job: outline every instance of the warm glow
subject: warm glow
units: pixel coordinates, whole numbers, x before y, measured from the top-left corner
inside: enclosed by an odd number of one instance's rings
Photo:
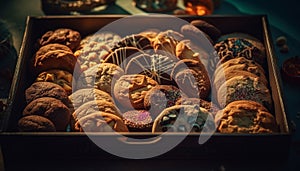
[[[203,5],[194,5],[190,2],[187,2],[186,7],[186,9],[185,9],[188,14],[193,15],[200,15],[200,16],[204,15],[208,15],[212,13],[212,11],[205,6]]]

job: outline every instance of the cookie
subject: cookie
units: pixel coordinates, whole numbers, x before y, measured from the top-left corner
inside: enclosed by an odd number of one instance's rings
[[[18,130],[22,132],[55,132],[56,130],[56,129],[53,123],[48,119],[44,117],[37,115],[29,115],[22,117],[18,122]]]
[[[85,103],[96,100],[103,100],[108,102],[113,103],[113,99],[112,99],[111,95],[101,90],[100,90],[93,88],[88,88],[84,89],[80,89],[74,92],[70,95],[69,94],[69,98],[75,110]]]
[[[178,100],[175,105],[197,105],[205,109],[209,112],[210,112],[214,117],[216,114],[220,109],[217,105],[216,103],[207,101],[202,99],[196,98],[182,98]]]
[[[54,43],[50,43],[52,44],[48,44],[39,48],[35,54],[35,59],[38,56],[42,56],[49,52],[49,51],[53,51],[60,50],[72,53],[72,50],[67,46],[62,44]]]
[[[123,107],[131,109],[133,108],[136,109],[143,109],[144,107],[144,98],[146,93],[155,86],[159,84],[154,80],[147,76],[139,74],[135,74],[133,75],[125,75],[121,76],[119,80],[117,80],[114,86],[114,96],[115,98]]]
[[[43,54],[37,56],[36,54],[34,58],[33,58],[31,66],[28,68],[31,68],[32,72],[37,75],[37,74],[42,72],[45,71],[53,69],[58,69],[65,70],[71,73],[77,72],[78,71],[74,71],[76,64],[77,60],[73,53],[63,50],[54,50],[52,51],[48,51],[47,53]]]
[[[241,38],[229,38],[215,44],[214,46],[219,56],[223,63],[231,59],[240,57],[244,57],[247,59],[253,60],[257,62],[262,65],[264,65],[266,61],[265,49],[262,43],[257,44],[252,42],[247,39]]]
[[[125,70],[126,67],[128,62],[129,62],[130,58],[134,58],[132,57],[139,55],[143,53],[144,52],[135,47],[122,47],[117,49],[116,49],[108,55],[104,61],[106,63],[111,63],[115,64]]]
[[[220,107],[224,107],[228,104],[234,101],[239,100],[251,100],[259,103],[266,107],[267,109],[271,110],[272,108],[272,100],[269,89],[266,86],[260,79],[261,78],[257,78],[249,76],[236,76],[228,80],[219,88],[218,92],[217,97]]]
[[[147,92],[144,98],[144,108],[150,111],[152,116],[155,118],[158,114],[166,108],[173,106],[177,103],[178,100],[185,97],[185,96],[177,87],[170,85],[158,85],[154,87],[151,90]]]
[[[121,117],[119,109],[116,107],[114,103],[103,100],[93,100],[95,101],[90,101],[85,103],[75,110],[72,115],[75,121],[75,124],[79,119],[83,118],[83,117],[95,112],[101,112],[110,113],[119,117]]]
[[[121,118],[115,115],[110,113],[100,112],[95,112],[81,118],[76,122],[75,126],[75,130],[82,132],[114,132],[112,131],[119,132],[129,132],[128,128],[126,126],[123,122]]]
[[[23,111],[23,115],[25,116],[30,115],[37,115],[45,117],[52,121],[57,131],[66,131],[67,125],[69,124],[70,120],[71,113],[67,106],[63,104],[60,100],[50,97],[42,97],[36,99],[32,101],[28,104],[27,105]]]
[[[130,59],[125,70],[125,74],[142,74],[147,76],[153,79],[159,83],[160,84],[174,84],[171,77],[171,73],[173,68],[178,60],[175,59],[169,56],[161,54],[156,54],[150,55],[146,54],[142,54],[137,56]]]
[[[108,63],[101,63],[90,68],[82,73],[77,80],[76,85],[77,89],[90,88],[95,88],[106,92],[110,94],[115,81],[121,77],[124,73],[123,69],[122,69],[118,66],[114,64]]]
[[[190,24],[196,27],[200,30],[207,34],[212,40],[216,41],[221,35],[221,31],[215,26],[203,20],[201,20],[197,19],[199,20],[193,20],[189,23],[192,23]]]
[[[200,62],[195,60],[185,59],[176,63],[171,74],[172,77],[175,81],[178,86],[188,97],[192,97],[204,99],[207,99],[210,93],[211,88],[210,83],[210,79],[208,75],[207,71],[204,65]]]
[[[151,114],[150,115],[149,111],[143,110],[131,110],[126,112],[122,115],[123,117],[124,124],[128,127],[129,131],[136,132],[151,132],[153,122]]]
[[[81,36],[79,32],[71,29],[65,28],[60,28],[58,29],[49,31],[42,35],[40,39],[39,38],[38,43],[40,47],[51,43],[57,43],[65,45],[69,47],[70,49],[75,50],[78,46],[81,40]]]
[[[176,58],[176,47],[178,42],[183,39],[183,37],[180,33],[170,30],[166,30],[168,31],[161,32],[157,35],[153,42],[153,46],[155,51],[158,53],[166,55],[171,57]]]
[[[235,69],[235,67],[229,67],[224,70],[224,73],[220,74],[217,74],[214,79],[213,83],[215,90],[218,90],[222,84],[223,84],[228,80],[236,76],[249,76],[255,78],[260,79],[261,82],[267,86],[268,85],[268,81],[266,79],[264,75],[263,75],[260,77],[250,72],[241,70]]]
[[[197,105],[177,105],[165,109],[165,110],[161,112],[159,116],[158,115],[154,121],[154,123],[152,129],[152,133],[161,132],[212,132],[216,129],[215,123],[213,117],[206,109],[202,108]]]
[[[30,87],[25,90],[25,98],[27,103],[29,103],[34,100],[43,97],[52,97],[62,101],[66,106],[70,106],[70,102],[68,98],[67,92],[60,86],[54,83],[48,82],[34,82]]]
[[[72,74],[67,71],[61,70],[48,70],[43,72],[38,75],[35,81],[38,82],[50,82],[55,83],[61,86],[67,93],[69,96],[72,92]]]
[[[77,57],[79,63],[82,71],[84,71],[93,66],[102,63],[109,54],[111,49],[117,42],[121,40],[120,36],[116,34],[107,32],[101,33],[96,32],[95,34],[87,36],[83,39],[81,41],[79,46],[75,52],[74,53],[75,57]]]
[[[134,34],[127,36],[120,40],[111,50],[112,51],[113,51],[119,48],[124,47],[133,47],[137,48],[141,50],[153,49],[153,48],[149,39],[145,36],[138,34]]]
[[[195,43],[200,46],[204,46],[205,50],[207,46],[210,46],[214,44],[214,42],[211,37],[204,32],[199,30],[198,28],[190,24],[186,24],[181,27],[181,31],[185,38],[188,39],[189,39]]]
[[[216,118],[216,123],[219,123],[217,130],[221,133],[254,133],[252,134],[261,133],[272,133],[277,132],[278,128],[277,129],[276,121],[272,114],[270,114],[266,108],[259,103],[253,101],[245,100],[241,100],[239,101],[235,101],[229,104],[222,110],[217,113]]]
[[[249,60],[243,57],[241,57],[237,58],[231,59],[223,63],[220,60],[215,71],[215,75],[218,75],[220,71],[222,72],[226,69],[230,67],[231,68],[235,70],[242,70],[250,72],[260,77],[261,75],[261,77],[265,76],[265,71],[263,67],[259,64],[253,60]]]

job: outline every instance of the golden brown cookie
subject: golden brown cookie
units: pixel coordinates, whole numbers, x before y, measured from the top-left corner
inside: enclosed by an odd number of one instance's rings
[[[72,74],[71,74],[67,71],[62,70],[58,70],[54,69],[55,70],[51,70],[45,71],[43,72],[38,75],[35,81],[38,82],[44,82],[44,81],[48,82],[52,82],[57,84],[61,86],[67,93],[69,96],[72,92]]]
[[[95,101],[90,101],[85,103],[75,110],[72,115],[75,121],[75,123],[80,119],[92,113],[99,112],[99,111],[101,112],[110,113],[119,117],[121,117],[119,109],[116,106],[113,102],[109,102],[104,100],[93,100]]]
[[[253,101],[245,100],[241,100],[239,101],[235,101],[229,104],[222,110],[218,112],[215,119],[217,124],[219,123],[217,130],[222,133],[270,133],[277,132],[278,128],[277,129],[276,121],[272,114],[270,114],[268,110],[263,106],[259,103]]]
[[[224,107],[228,104],[234,101],[239,100],[251,100],[259,103],[266,107],[267,109],[271,110],[272,108],[272,100],[269,89],[267,87],[259,78],[252,77],[243,75],[245,76],[236,76],[228,80],[219,88],[218,92],[217,97],[220,107]]]
[[[176,63],[174,67],[171,75],[180,89],[189,97],[193,97],[198,98],[205,99],[209,96],[211,88],[210,83],[210,79],[208,75],[208,73],[204,65],[200,62],[195,60],[187,59],[183,59]]]
[[[144,100],[145,94],[155,86],[159,84],[154,80],[147,76],[139,74],[135,74],[133,75],[124,75],[118,80],[116,82],[114,86],[114,96],[118,102],[119,103],[123,106],[127,108],[142,109],[144,108]]]
[[[75,50],[79,44],[81,40],[81,36],[79,32],[71,29],[65,28],[60,28],[58,29],[49,31],[42,35],[42,36],[38,41],[40,47],[51,43],[57,43],[65,45],[69,47],[70,49]]]
[[[152,129],[152,133],[161,132],[196,132],[213,132],[216,128],[213,116],[205,109],[200,107],[197,105],[178,105],[167,108],[161,112],[159,116],[157,116],[154,122]]]
[[[44,117],[37,115],[29,115],[22,117],[18,122],[18,130],[22,132],[55,132],[56,130],[56,129],[53,123],[48,119]]]
[[[70,95],[69,94],[69,98],[75,110],[85,103],[91,101],[98,100],[102,100],[113,103],[113,99],[112,99],[111,95],[101,90],[93,88],[87,88],[85,89],[80,89],[74,92]]]
[[[50,51],[53,51],[60,50],[72,53],[72,50],[67,46],[62,44],[54,43],[50,43],[52,44],[48,44],[39,48],[35,55],[36,56],[40,56],[44,55]]]
[[[77,80],[76,85],[77,89],[90,88],[96,88],[100,90],[104,91],[110,94],[113,88],[114,82],[121,77],[124,73],[123,69],[116,65],[111,63],[101,63],[90,68],[82,73]]]
[[[53,69],[58,69],[65,70],[71,73],[73,73],[76,65],[77,60],[73,53],[68,51],[62,50],[51,50],[45,53],[43,53],[37,52],[33,59],[32,63],[30,67],[32,69],[33,73],[37,75],[38,74],[44,71],[50,70]]]
[[[25,116],[30,115],[37,115],[45,117],[52,121],[57,131],[66,131],[67,125],[69,124],[70,120],[71,113],[67,106],[63,104],[60,100],[50,97],[42,97],[36,99],[32,101],[27,105],[23,111],[23,115]]]
[[[81,118],[76,122],[75,126],[75,130],[82,132],[114,132],[112,131],[119,132],[129,132],[128,129],[124,123],[123,124],[122,118],[119,117],[113,114],[104,112],[95,112]]]

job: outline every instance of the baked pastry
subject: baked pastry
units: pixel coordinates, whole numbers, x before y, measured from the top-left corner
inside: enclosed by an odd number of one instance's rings
[[[104,91],[110,94],[115,81],[121,77],[124,73],[123,69],[122,69],[118,66],[114,64],[108,63],[103,63],[96,65],[83,72],[79,77],[76,83],[76,85],[77,89],[88,88],[96,88],[100,90]]]
[[[135,56],[139,55],[143,53],[143,51],[135,47],[123,47],[116,49],[107,56],[104,61],[106,63],[112,63],[117,65],[123,69],[125,70],[126,67],[129,60]]]
[[[210,79],[209,77],[206,69],[202,63],[198,61],[189,59],[183,59],[176,63],[171,74],[172,77],[175,81],[179,88],[189,97],[193,97],[198,98],[205,99],[209,96],[211,88],[210,83]]]
[[[185,96],[177,87],[170,85],[157,85],[147,92],[144,98],[144,108],[150,111],[151,114],[154,118],[159,114],[166,108],[173,106],[177,103],[177,101],[181,99],[181,98],[185,98],[186,94]]]
[[[180,41],[176,46],[176,57],[180,59],[180,60],[183,59],[190,59],[200,61],[200,54],[192,50],[191,46],[189,45],[191,44],[189,40],[182,40],[184,41]]]
[[[219,88],[218,92],[217,97],[220,107],[224,107],[228,104],[234,101],[239,100],[251,100],[259,103],[266,107],[267,109],[271,110],[272,108],[272,101],[269,89],[267,87],[259,78],[243,75],[245,76],[236,76],[228,80]]]
[[[99,100],[103,100],[107,102],[113,103],[113,99],[112,99],[111,95],[101,90],[100,90],[93,88],[88,88],[84,89],[80,89],[74,92],[70,95],[69,94],[69,98],[75,110],[85,103],[89,102],[90,101]]]
[[[50,97],[42,97],[34,100],[27,104],[27,105],[23,111],[23,116],[30,115],[37,115],[45,117],[52,121],[57,131],[66,131],[67,125],[69,124],[70,120],[71,113],[67,106],[63,104],[60,100]]]
[[[32,61],[32,65],[30,68],[32,69],[33,73],[37,75],[38,73],[49,70],[54,69],[58,69],[65,70],[71,73],[73,73],[76,65],[77,60],[72,52],[71,52],[64,50],[50,50],[45,53],[38,51],[34,57]]]
[[[161,112],[159,116],[157,116],[154,122],[152,129],[152,133],[161,132],[211,132],[215,131],[215,127],[216,128],[213,116],[205,109],[200,107],[197,105],[178,105],[167,108]]]
[[[144,107],[144,100],[145,94],[155,86],[159,84],[154,80],[147,76],[139,74],[134,74],[132,75],[125,75],[121,76],[119,80],[117,80],[114,86],[114,96],[117,101],[124,107],[130,109],[143,109]]]
[[[151,132],[153,122],[151,114],[150,115],[149,111],[143,110],[131,110],[126,112],[122,115],[123,117],[124,124],[128,126],[129,131],[138,132]]]
[[[241,100],[239,101],[235,101],[227,105],[224,109],[219,111],[216,116],[215,119],[218,126],[217,130],[221,133],[270,133],[277,132],[278,129],[276,123],[275,119],[272,114],[270,114],[268,110],[263,106],[259,103],[253,101],[245,100]]]
[[[171,57],[176,58],[176,46],[179,41],[183,39],[183,37],[180,33],[170,30],[166,30],[168,31],[161,32],[157,35],[153,42],[153,45],[154,49],[157,53],[166,55]]]
[[[121,38],[119,35],[109,32],[102,32],[98,33],[97,31],[97,33],[87,36],[83,39],[81,41],[79,46],[74,53],[74,54],[77,58],[80,65],[82,71],[84,71],[91,67],[100,63],[107,57],[110,52],[110,50],[117,42],[121,40]]]
[[[251,40],[243,38],[229,38],[215,44],[214,46],[222,62],[223,63],[231,59],[240,57],[244,57],[248,59],[253,60],[259,63],[259,64],[264,65],[266,61],[265,49],[262,43],[256,43],[258,42],[253,43]]]
[[[141,50],[153,49],[153,48],[150,41],[146,36],[138,34],[134,34],[127,36],[120,40],[111,50],[112,51],[113,51],[119,48],[124,47],[133,47],[137,48]]]
[[[113,102],[109,102],[104,100],[93,100],[95,101],[90,101],[85,103],[75,110],[72,115],[75,121],[75,123],[80,119],[92,113],[99,112],[99,111],[101,112],[110,113],[119,117],[121,117],[119,109],[116,106]]]
[[[45,45],[39,48],[35,54],[35,59],[38,56],[42,56],[49,52],[50,51],[55,51],[59,50],[68,52],[72,53],[72,50],[67,46],[62,44],[56,43],[51,43],[46,45]]]
[[[38,43],[40,47],[51,43],[57,43],[65,45],[69,47],[70,49],[75,50],[78,46],[81,40],[81,36],[79,32],[71,29],[65,28],[59,28],[59,29],[48,31],[42,35],[42,36],[38,41]]]
[[[216,41],[221,35],[221,31],[215,26],[203,20],[201,20],[197,19],[199,20],[193,20],[189,23],[192,23],[190,24],[196,27],[200,30],[207,34],[212,40]]]
[[[123,122],[121,118],[115,115],[110,113],[100,112],[95,112],[81,118],[76,122],[75,126],[75,130],[82,132],[114,132],[112,131],[119,132],[129,132],[127,127],[126,126]]]
[[[175,105],[197,105],[205,109],[209,112],[214,116],[216,115],[216,113],[221,109],[216,105],[218,104],[214,102],[210,102],[202,99],[196,98],[182,98],[178,100]]]
[[[69,96],[72,92],[72,74],[71,74],[67,71],[62,70],[58,70],[54,69],[55,70],[51,70],[45,71],[43,72],[38,75],[35,81],[38,82],[44,82],[44,81],[48,82],[52,82],[57,84],[61,86],[67,93]]]
[[[222,84],[224,84],[226,80],[228,80],[236,76],[249,76],[260,79],[267,87],[268,83],[268,82],[264,75],[263,75],[260,77],[250,72],[237,69],[235,69],[236,67],[234,66],[232,67],[226,68],[222,74],[220,73],[215,75],[215,77],[213,83],[215,90],[218,90]],[[237,64],[236,66],[238,66]]]
[[[125,74],[142,74],[147,76],[153,79],[159,83],[160,84],[174,84],[171,77],[171,73],[173,68],[178,60],[166,55],[160,54],[156,54],[150,55],[146,54],[142,54],[137,56],[130,59],[125,70]]]
[[[22,132],[55,132],[56,130],[56,129],[53,123],[48,119],[44,117],[37,115],[29,115],[22,117],[18,122],[18,130]]]
[[[25,90],[25,94],[26,102],[29,103],[34,100],[43,97],[52,97],[62,101],[66,106],[70,107],[70,100],[69,102],[68,96],[65,90],[60,86],[54,83],[48,82],[34,82],[30,87]]]

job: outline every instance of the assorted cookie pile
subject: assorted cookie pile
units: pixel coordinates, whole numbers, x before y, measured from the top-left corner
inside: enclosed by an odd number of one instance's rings
[[[19,127],[21,131],[67,131],[69,126],[71,131],[100,132],[181,132],[210,132],[233,133],[237,132],[250,133],[264,133],[277,131],[274,116],[268,112],[272,110],[272,102],[266,73],[264,69],[266,60],[264,45],[254,37],[241,33],[222,35],[220,30],[214,26],[202,20],[194,20],[189,24],[183,25],[179,31],[171,30],[154,31],[150,30],[122,37],[114,33],[97,33],[82,38],[77,31],[63,28],[45,33],[38,42],[40,48],[36,52],[29,67],[36,76],[35,82],[25,91],[27,105],[23,112],[23,116],[19,121]],[[207,51],[210,47],[217,52],[218,57]],[[200,43],[199,33],[203,36],[204,40],[198,47],[196,42]]]

